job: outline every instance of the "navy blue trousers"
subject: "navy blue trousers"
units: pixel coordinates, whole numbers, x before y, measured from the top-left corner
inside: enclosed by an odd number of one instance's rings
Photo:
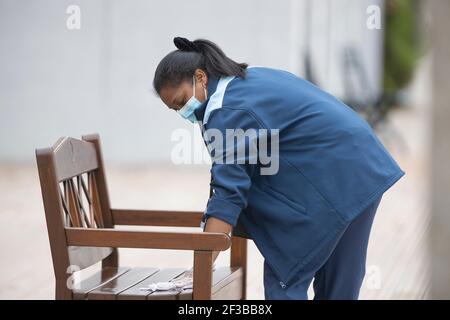
[[[337,242],[324,249],[319,258],[314,261],[291,281],[288,286],[282,287],[268,264],[264,260],[264,288],[266,300],[308,300],[307,292],[310,285],[313,280],[314,300],[354,300],[358,299],[360,289],[365,275],[367,250],[370,233],[375,214],[381,200],[381,197],[375,201],[351,222],[340,235]]]

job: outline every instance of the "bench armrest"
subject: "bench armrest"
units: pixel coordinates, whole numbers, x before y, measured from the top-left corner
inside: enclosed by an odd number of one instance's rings
[[[230,236],[224,233],[200,232],[202,233],[186,232],[161,232],[139,231],[129,231],[110,229],[65,228],[65,231],[68,245],[79,246],[102,247],[129,248],[165,249],[184,250],[226,251],[231,245],[231,240]]]

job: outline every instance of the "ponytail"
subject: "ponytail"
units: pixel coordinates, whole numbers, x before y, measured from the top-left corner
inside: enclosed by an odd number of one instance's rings
[[[175,37],[173,40],[177,50],[171,52],[163,58],[156,68],[153,83],[154,89],[159,95],[162,88],[166,86],[178,86],[182,81],[191,79],[194,74],[196,69],[202,69],[210,77],[219,78],[225,76],[237,76],[245,79],[248,64],[244,63],[238,63],[227,57],[221,49],[214,43],[208,40],[202,39],[191,41],[185,38],[179,37]]]

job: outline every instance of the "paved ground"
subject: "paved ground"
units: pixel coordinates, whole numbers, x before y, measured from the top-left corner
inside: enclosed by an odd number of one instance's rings
[[[427,235],[429,228],[429,215],[427,159],[428,124],[427,109],[408,108],[396,111],[387,127],[379,134],[407,174],[404,178],[391,189],[384,197],[374,223],[369,248],[366,279],[361,292],[361,299],[425,299],[429,291],[427,245]],[[36,166],[0,164],[0,299],[53,299],[54,278]],[[112,207],[194,209],[203,210],[208,195],[209,171],[207,167],[182,168],[173,167],[120,168],[111,166],[106,162]],[[179,251],[143,250],[121,250],[122,264],[133,266],[176,266],[191,267],[193,259],[192,253]],[[249,257],[248,299],[264,299],[262,274],[263,260],[255,245],[249,242]],[[219,255],[217,265],[226,265],[229,260],[229,250]],[[196,228],[185,228],[189,230],[201,231]]]

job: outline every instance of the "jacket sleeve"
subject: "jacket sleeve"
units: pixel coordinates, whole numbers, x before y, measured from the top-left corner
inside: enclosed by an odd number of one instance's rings
[[[255,153],[257,144],[259,124],[251,114],[244,110],[223,107],[212,112],[208,122],[208,128],[206,131],[205,138],[212,161],[211,173],[212,177],[211,186],[214,192],[209,199],[202,221],[202,227],[211,215],[236,227],[238,220],[241,211],[247,207],[248,192],[252,183],[252,177],[255,173],[258,165],[255,159]],[[234,139],[232,144],[228,143],[228,137],[235,132],[235,129],[241,129],[249,135]],[[222,135],[222,143],[216,139],[218,135]]]

